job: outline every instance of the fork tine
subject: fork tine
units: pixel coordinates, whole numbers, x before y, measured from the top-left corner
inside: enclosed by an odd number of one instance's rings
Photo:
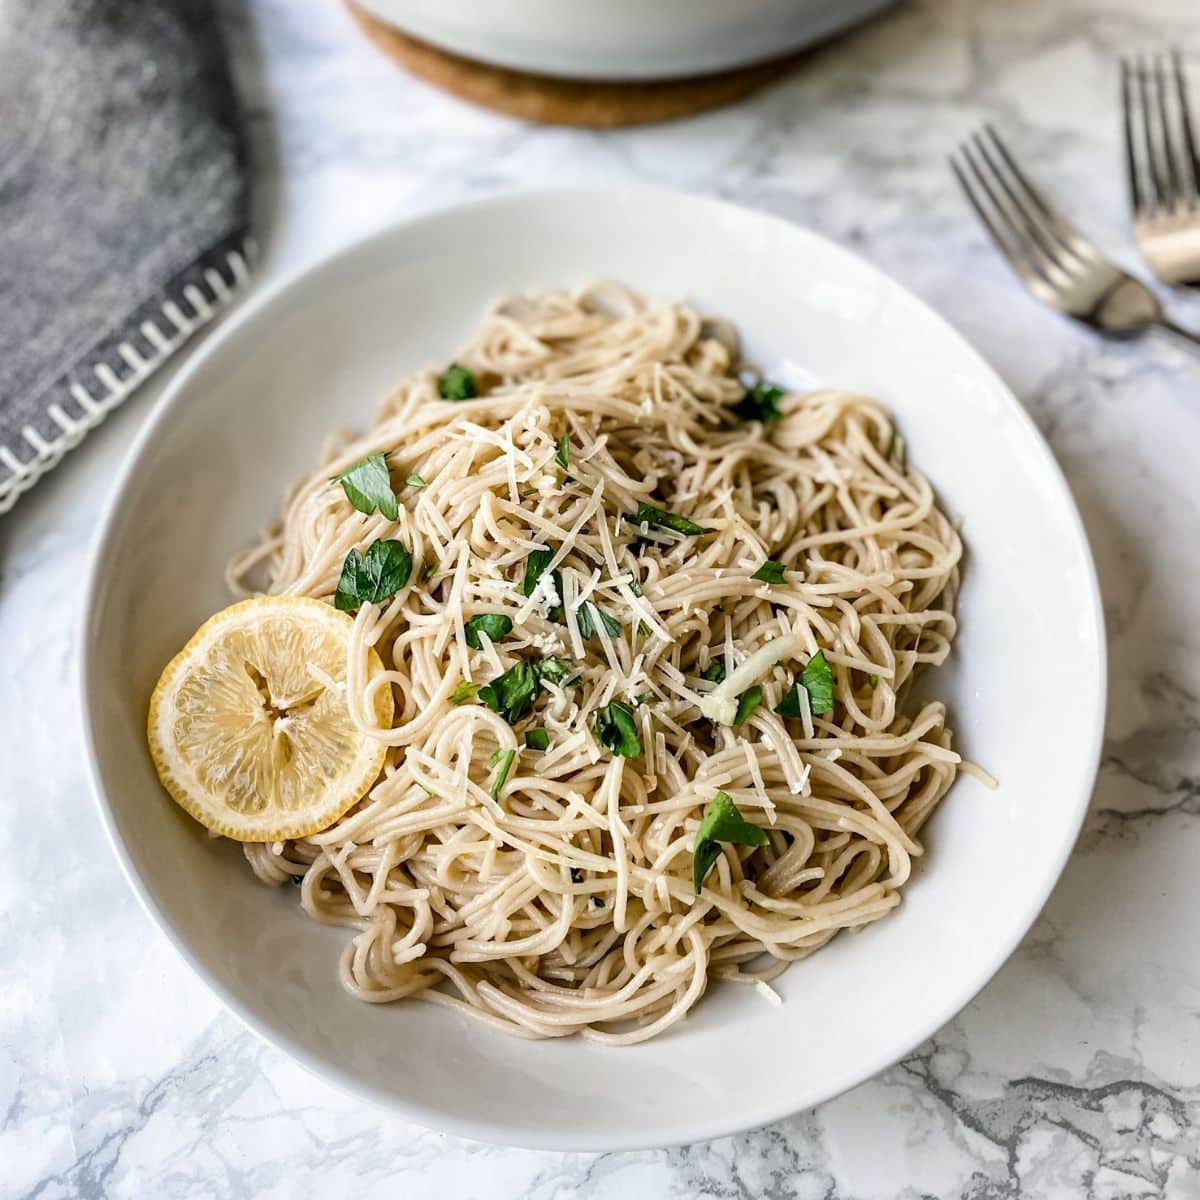
[[[972,143],[1029,233],[1030,237],[1050,260],[1061,269],[1067,264],[1062,263],[1063,252],[1071,253],[1071,245],[1054,230],[1055,220],[1046,203],[1038,196],[1031,183],[1022,176],[1013,159],[990,126],[984,126],[993,144],[997,146],[1002,163],[997,161],[982,133],[973,134]]]
[[[1160,208],[1166,208],[1165,191],[1152,131],[1153,121],[1153,110],[1149,93],[1149,70],[1147,62],[1139,56],[1135,61],[1134,72],[1138,87],[1143,154],[1150,194],[1150,204],[1147,211],[1152,215]]]
[[[1044,254],[1030,239],[1026,230],[1014,222],[1002,204],[975,158],[968,142],[959,147],[959,154],[965,167],[952,157],[951,166],[967,198],[999,248],[1015,271],[1030,284],[1046,277]]]
[[[1121,89],[1127,180],[1131,203],[1135,216],[1149,210],[1152,203],[1143,186],[1140,176],[1135,147],[1134,120],[1135,94],[1132,65],[1129,59],[1121,59]]]
[[[1153,75],[1161,152],[1162,172],[1166,189],[1163,202],[1170,209],[1176,208],[1180,200],[1180,179],[1177,167],[1167,102],[1166,64],[1161,56],[1155,56]]]
[[[1190,186],[1191,205],[1200,202],[1200,159],[1191,123],[1188,91],[1180,52],[1177,47],[1171,53],[1173,79],[1180,116],[1180,125],[1182,137],[1182,154],[1181,173]]]
[[[1091,247],[1078,231],[1074,229],[1033,184],[1021,169],[994,127],[990,123],[984,126],[984,130],[1008,171],[1019,186],[1022,193],[1063,248],[1077,258],[1082,259],[1081,251],[1090,251]]]

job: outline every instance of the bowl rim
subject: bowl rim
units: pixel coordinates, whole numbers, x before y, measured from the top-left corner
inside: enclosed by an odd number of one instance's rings
[[[420,1127],[494,1145],[564,1153],[644,1150],[706,1141],[767,1126],[841,1095],[904,1059],[955,1016],[989,983],[1021,943],[1050,897],[1077,842],[1093,793],[1103,742],[1107,696],[1107,641],[1099,580],[1086,528],[1058,461],[1024,406],[995,370],[951,324],[916,294],[851,250],[797,222],[741,204],[661,187],[514,188],[411,214],[346,243],[310,263],[266,283],[195,349],[162,391],[131,442],[105,500],[86,560],[87,576],[76,624],[78,710],[91,795],[109,844],[125,878],[146,915],[209,993],[251,1033],[342,1093],[398,1115]],[[402,230],[418,237],[422,226],[489,209],[497,210],[549,199],[561,204],[601,200],[619,204],[648,200],[710,210],[714,216],[750,218],[789,236],[798,231],[853,262],[867,278],[891,288],[965,354],[1030,434],[1083,552],[1090,616],[1097,633],[1097,687],[1090,710],[1091,741],[1083,758],[1079,794],[1073,798],[1075,813],[1050,869],[1026,894],[1020,917],[1012,923],[1008,938],[997,944],[988,968],[954,991],[892,1051],[827,1083],[824,1098],[798,1105],[741,1105],[735,1117],[718,1116],[655,1136],[653,1129],[619,1138],[580,1131],[551,1131],[517,1140],[503,1123],[438,1112],[435,1126],[427,1109],[391,1092],[385,1092],[336,1065],[314,1058],[305,1048],[257,1018],[238,997],[218,982],[185,941],[177,937],[132,863],[101,780],[90,696],[95,686],[89,630],[125,490],[144,449],[193,379],[241,329],[294,289],[307,287],[336,263],[396,238]]]

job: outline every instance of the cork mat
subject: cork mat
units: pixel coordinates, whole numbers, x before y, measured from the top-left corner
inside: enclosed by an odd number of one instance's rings
[[[590,128],[611,128],[661,122],[705,111],[739,100],[785,75],[799,56],[795,55],[719,74],[658,82],[597,82],[560,79],[486,64],[439,49],[410,37],[360,8],[353,0],[346,0],[351,13],[373,42],[415,77],[465,100],[527,121]]]

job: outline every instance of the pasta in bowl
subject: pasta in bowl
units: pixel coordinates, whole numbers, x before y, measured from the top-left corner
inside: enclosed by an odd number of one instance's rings
[[[80,638],[85,729],[99,810],[136,895],[200,978],[252,1029],[331,1082],[420,1123],[468,1137],[547,1148],[599,1150],[711,1138],[821,1102],[893,1062],[969,1001],[1027,930],[1065,861],[1090,793],[1103,707],[1103,636],[1087,543],[1053,460],[1011,394],[959,337],[897,285],[819,237],[757,213],[671,193],[558,192],[499,198],[394,227],[267,291],[203,347],[161,400],[119,478],[96,546]],[[249,662],[204,722],[240,721],[241,773],[200,757],[201,728],[172,726],[170,696],[216,694],[227,681],[206,662]],[[196,781],[231,835],[213,837],[165,796],[154,766],[165,751],[185,799]],[[158,706],[157,747],[146,753],[148,701],[172,656]],[[992,792],[958,758],[960,750],[1001,778]],[[649,386],[619,384],[625,358],[640,362]],[[892,591],[875,577],[903,570],[913,587]],[[598,389],[582,378],[608,364],[619,373]]]
[[[416,996],[454,1006],[513,1035],[552,1038],[575,1032],[615,1045],[645,1040],[685,1017],[713,977],[751,983],[772,1000],[771,979],[839,933],[874,922],[895,907],[921,847],[917,834],[959,770],[941,702],[905,703],[918,667],[941,663],[951,648],[962,545],[879,403],[833,390],[794,395],[747,372],[732,323],[610,284],[516,295],[500,302],[448,368],[414,375],[386,398],[369,433],[329,446],[329,460],[290,495],[280,526],[233,562],[232,585],[257,572],[268,594],[313,597],[355,614],[336,683],[322,664],[310,665],[311,687],[334,689],[361,735],[387,753],[348,810],[302,837],[240,833],[252,870],[266,884],[298,884],[301,908],[316,921],[356,930],[341,956],[340,979],[353,996],[376,1003]],[[266,811],[311,732],[284,711],[262,742],[270,764],[232,808]],[[250,698],[256,711],[279,693],[255,643],[239,656],[204,656],[205,671],[266,676],[271,696]],[[216,723],[196,756],[206,762],[259,716],[253,711],[226,734]],[[341,773],[311,772],[309,793],[346,795]],[[175,709],[174,721],[189,730],[220,695]],[[304,811],[308,794],[281,800],[284,812]]]

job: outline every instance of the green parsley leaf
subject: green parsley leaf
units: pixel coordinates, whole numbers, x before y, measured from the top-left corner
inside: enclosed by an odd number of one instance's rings
[[[392,596],[407,584],[411,574],[412,557],[399,541],[382,539],[372,543],[364,556],[355,548],[345,558],[335,597],[335,607],[342,611],[352,611],[366,603],[380,603]]]
[[[822,651],[818,651],[809,661],[801,675],[800,682],[809,693],[810,705],[813,714],[825,714],[833,711],[833,678],[832,671]]]
[[[377,509],[389,520],[398,520],[398,503],[391,484],[389,471],[384,453],[380,452],[368,456],[353,464],[335,478],[335,482],[340,483],[347,498],[355,509],[366,514],[371,514]]]
[[[585,602],[576,613],[576,617],[580,635],[584,639],[590,638],[595,633],[592,615],[593,610],[598,614],[607,634],[611,638],[620,636],[623,631],[621,624],[614,618],[589,602]]]
[[[421,565],[421,569],[418,576],[418,582],[422,582],[431,578],[436,572],[438,568],[438,564],[431,558],[425,558]]]
[[[538,728],[528,729],[525,733],[525,745],[528,749],[545,752],[549,747],[549,736],[546,730]]]
[[[752,578],[761,581],[773,584],[782,584],[786,582],[783,565],[777,561],[768,559],[753,573]]]
[[[781,413],[777,402],[785,395],[784,389],[761,380],[747,390],[741,401],[735,407],[733,412],[744,421],[760,420],[763,424],[770,424],[780,419]]]
[[[466,641],[470,647],[479,650],[483,649],[479,634],[484,632],[492,643],[502,640],[512,629],[512,620],[503,614],[480,614],[469,619],[465,624]]]
[[[530,711],[539,686],[538,673],[530,663],[520,660],[494,680],[480,688],[478,694],[479,698],[487,707],[503,716],[510,725],[515,724]]]
[[[632,579],[629,586],[632,592],[635,596],[641,598],[644,594],[643,589],[639,582],[635,579]]]
[[[619,756],[629,758],[637,757],[642,752],[632,708],[622,701],[614,699],[607,705],[597,710],[595,720],[596,732],[601,743]]]
[[[877,688],[879,681],[879,676],[873,672],[868,675],[868,682],[872,689]]]
[[[528,556],[521,588],[522,595],[527,597],[532,595],[542,575],[554,556],[554,552],[547,548],[539,548],[531,551]]]
[[[439,378],[438,385],[440,395],[446,399],[454,401],[463,401],[477,398],[478,392],[475,377],[469,369],[457,363],[452,363]]]
[[[753,685],[739,696],[736,715],[734,721],[735,726],[743,725],[761,704],[763,700],[763,689],[758,685]]]
[[[756,847],[766,845],[768,841],[765,831],[743,818],[731,798],[721,790],[706,807],[694,842],[693,881],[696,895],[701,893],[703,881],[721,853],[719,843],[735,844]]]
[[[802,711],[798,693],[802,686],[808,694],[810,713],[814,715],[833,712],[833,682],[832,671],[822,651],[818,651],[809,661],[803,671],[799,680],[794,682],[775,710],[779,715],[787,717],[800,717]]]
[[[637,631],[640,636],[645,637],[651,636],[651,630],[644,620],[639,620],[637,627]]]
[[[711,531],[688,519],[650,505],[643,501],[639,501],[633,523],[638,526],[660,527],[685,535],[701,535]]]
[[[497,768],[489,793],[492,799],[499,803],[501,789],[506,781],[517,753],[515,749],[497,750],[490,758],[490,765]]]
[[[449,702],[454,705],[459,705],[474,698],[480,689],[477,684],[461,679],[449,697]]]
[[[726,667],[723,659],[717,658],[712,661],[700,674],[700,678],[706,681],[718,684],[722,682],[726,675]]]
[[[534,665],[539,679],[546,679],[553,683],[563,686],[571,686],[574,681],[571,677],[574,669],[573,665],[562,659],[552,656],[547,656]]]
[[[412,473],[407,476],[406,481],[407,485],[420,489],[427,486],[427,482],[423,477],[416,473]]]
[[[555,459],[559,466],[566,470],[570,467],[570,446],[568,436],[565,432],[558,441]]]

